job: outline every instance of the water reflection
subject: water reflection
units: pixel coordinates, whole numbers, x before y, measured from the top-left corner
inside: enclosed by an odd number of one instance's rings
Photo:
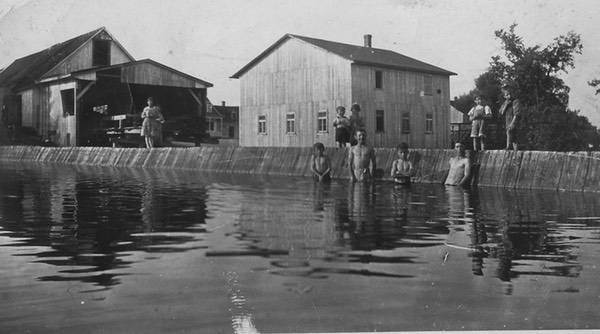
[[[595,306],[598,255],[600,251],[600,203],[597,194],[481,188],[469,189],[415,183],[409,187],[383,182],[371,187],[344,181],[321,183],[301,178],[266,178],[150,170],[8,165],[0,168],[0,260],[18,268],[45,267],[22,274],[35,284],[49,282],[79,282],[78,292],[141,290],[133,276],[145,274],[144,283],[160,286],[160,301],[166,299],[183,309],[213,310],[214,299],[220,301],[223,309],[213,312],[227,316],[227,327],[237,332],[258,332],[266,321],[260,311],[265,305],[288,306],[281,301],[291,297],[304,307],[317,304],[331,312],[350,304],[355,312],[390,313],[384,321],[394,323],[401,312],[421,312],[414,305],[433,305],[429,300],[439,298],[449,304],[434,311],[435,315],[482,300],[481,311],[510,304],[516,314],[533,305],[511,304],[515,296],[527,301],[538,298],[531,282],[540,282],[536,289],[555,295],[576,294]],[[13,271],[3,292],[11,291],[19,271]],[[177,272],[168,280],[162,281],[152,269],[160,273]],[[335,323],[355,321],[336,312]],[[322,332],[339,329],[326,326],[314,329]],[[94,295],[98,299],[111,297],[111,293]],[[424,325],[432,322],[423,311]],[[460,305],[451,305],[453,300],[460,300]],[[434,329],[423,325],[414,329]],[[149,262],[157,266],[142,266]]]
[[[5,246],[19,247],[36,251],[17,254],[24,256],[34,256],[37,262],[60,267],[56,274],[38,277],[39,281],[77,281],[91,283],[105,288],[119,284],[121,275],[118,271],[131,266],[132,262],[126,259],[129,251],[160,252],[180,252],[184,250],[181,245],[197,239],[197,232],[204,232],[203,222],[206,215],[206,190],[202,188],[192,189],[185,198],[171,195],[177,191],[156,190],[158,183],[178,182],[165,172],[141,170],[120,170],[116,173],[104,169],[84,167],[71,168],[67,173],[62,166],[44,169],[21,169],[3,170],[1,185],[3,195],[0,209],[2,228],[17,240]],[[175,231],[188,233],[168,234]]]

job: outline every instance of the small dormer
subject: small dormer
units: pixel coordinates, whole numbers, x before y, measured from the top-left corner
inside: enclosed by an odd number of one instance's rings
[[[92,56],[93,54],[92,65],[95,66],[106,66],[111,65],[111,49],[112,39],[109,34],[104,32],[96,36],[92,41],[92,49],[93,47]]]

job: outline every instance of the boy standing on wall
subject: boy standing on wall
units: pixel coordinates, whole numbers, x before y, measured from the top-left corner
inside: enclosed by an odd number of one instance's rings
[[[350,123],[349,119],[345,115],[346,108],[342,106],[338,106],[336,109],[337,115],[334,120],[333,125],[335,129],[335,139],[339,147],[345,147],[346,143],[350,143]]]
[[[480,143],[481,149],[483,152],[485,149],[484,141],[485,133],[485,119],[491,117],[492,113],[490,107],[482,104],[482,97],[478,95],[475,99],[476,105],[470,110],[468,114],[469,118],[472,122],[471,135],[473,142],[473,150],[477,152],[477,146],[478,138]]]
[[[330,158],[326,155],[324,153],[325,148],[323,143],[318,142],[313,145],[315,153],[311,166],[311,170],[319,182],[328,181],[330,180],[331,163]]]

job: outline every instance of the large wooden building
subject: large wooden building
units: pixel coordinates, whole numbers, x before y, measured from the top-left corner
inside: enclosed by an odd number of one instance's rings
[[[448,148],[450,144],[450,104],[449,77],[455,73],[388,50],[372,48],[370,35],[364,35],[365,43],[363,47],[294,35],[286,34],[231,77],[240,79],[240,146],[253,147],[278,146],[305,147],[319,141],[330,147],[335,145],[335,131],[332,125],[337,105],[345,106],[348,111],[353,103],[360,104],[370,144],[376,147],[396,147],[401,140],[416,148]]]
[[[106,144],[100,143],[103,129],[112,126],[116,127],[116,135],[120,135],[119,129],[126,123],[135,129],[136,121],[134,116],[138,115],[137,124],[139,129],[139,115],[145,106],[147,97],[152,96],[161,106],[168,125],[179,120],[185,125],[194,124],[189,119],[195,119],[203,131],[206,110],[207,89],[213,85],[209,83],[149,59],[136,61],[107,30],[103,27],[58,44],[40,52],[18,59],[0,73],[0,104],[2,108],[4,126],[9,126],[19,129],[26,129],[43,139],[51,141],[60,146],[76,146]],[[179,128],[176,133],[184,131]]]

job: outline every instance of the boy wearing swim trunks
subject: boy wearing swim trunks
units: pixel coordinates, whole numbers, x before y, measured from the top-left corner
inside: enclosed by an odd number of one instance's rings
[[[357,129],[355,137],[357,144],[349,149],[348,166],[352,182],[360,182],[369,183],[373,182],[373,176],[376,169],[376,162],[374,149],[366,145],[366,139],[367,135],[365,129]]]

